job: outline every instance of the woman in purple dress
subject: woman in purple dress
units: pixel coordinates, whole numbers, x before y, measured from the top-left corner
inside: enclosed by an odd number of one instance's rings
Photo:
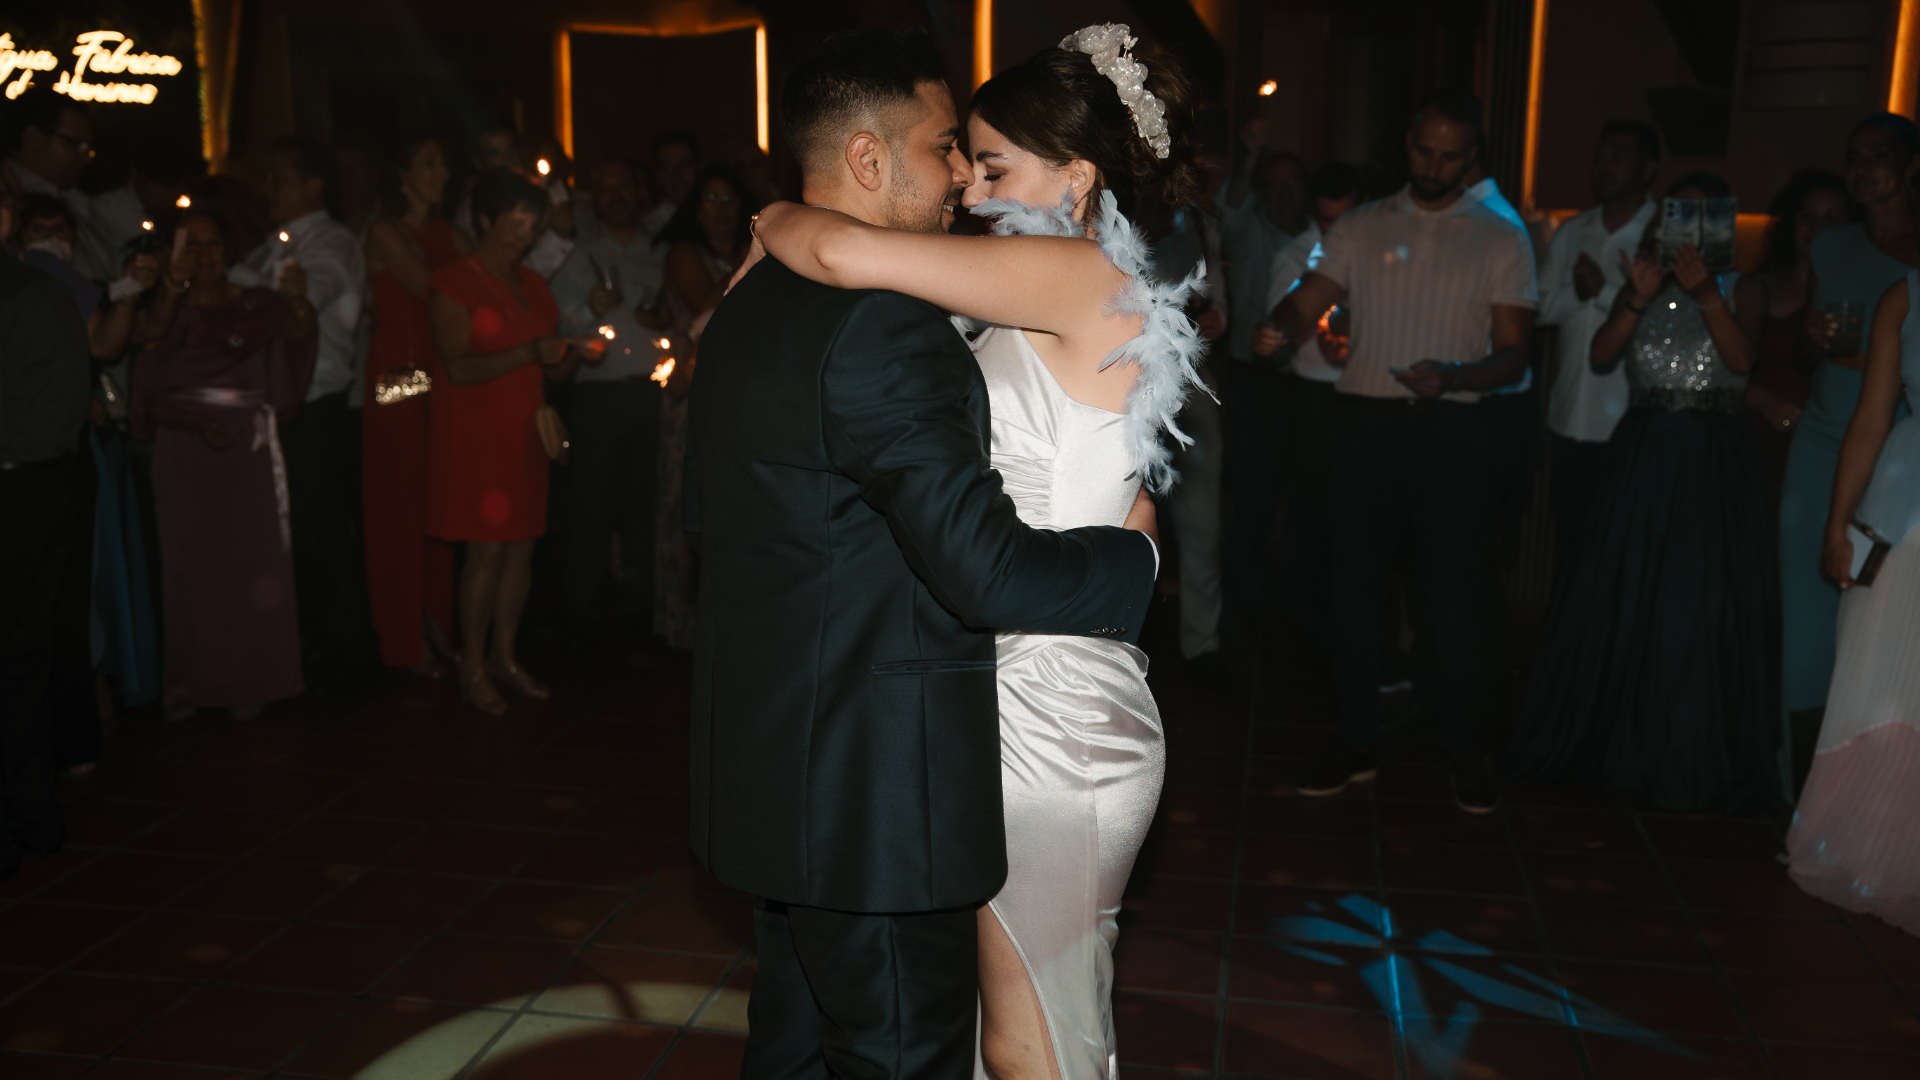
[[[279,290],[238,287],[227,282],[228,248],[220,219],[196,207],[181,220],[160,303],[169,329],[135,362],[130,419],[135,436],[154,440],[153,481],[163,564],[164,644],[164,702],[170,719],[182,719],[199,707],[229,707],[237,720],[249,718],[265,703],[303,691],[294,594],[286,481],[277,428],[299,407],[312,375],[317,347],[314,310],[304,296],[304,273],[293,263],[280,274]]]

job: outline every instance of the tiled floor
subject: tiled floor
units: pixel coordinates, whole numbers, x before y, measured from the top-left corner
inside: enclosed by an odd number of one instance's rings
[[[196,1080],[225,1077],[717,1080],[737,1074],[752,972],[747,901],[706,876],[685,854],[685,665],[601,658],[540,665],[556,677],[556,701],[496,720],[459,710],[446,686],[399,678],[352,699],[279,706],[250,724],[126,722],[103,774],[71,788],[72,846],[0,887],[0,1076],[12,1080]],[[1118,961],[1117,1023],[1126,1080],[1241,1076],[1296,1080],[1557,1080],[1920,1078],[1920,941],[1805,898],[1783,876],[1773,822],[1637,814],[1593,795],[1512,793],[1500,814],[1471,819],[1452,808],[1445,772],[1413,755],[1390,763],[1377,785],[1326,801],[1295,797],[1287,778],[1331,737],[1325,690],[1295,665],[1276,660],[1250,706],[1163,679],[1171,765],[1159,822],[1134,873]]]

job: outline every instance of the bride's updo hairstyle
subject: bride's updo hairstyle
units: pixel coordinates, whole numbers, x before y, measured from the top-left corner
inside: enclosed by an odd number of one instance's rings
[[[1195,162],[1192,139],[1195,109],[1191,84],[1178,62],[1164,54],[1138,57],[1148,70],[1144,88],[1163,102],[1170,148],[1164,160],[1137,130],[1134,119],[1112,80],[1097,70],[1090,55],[1057,47],[1045,49],[1017,66],[1001,71],[976,91],[969,109],[1016,145],[1058,168],[1077,158],[1097,167],[1093,198],[1103,189],[1114,192],[1119,210],[1152,235],[1171,222],[1172,213],[1195,199],[1204,188],[1205,173]]]

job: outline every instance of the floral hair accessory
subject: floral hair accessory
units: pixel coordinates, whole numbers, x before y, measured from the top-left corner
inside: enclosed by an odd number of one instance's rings
[[[1127,25],[1108,23],[1102,26],[1088,26],[1061,40],[1060,48],[1088,54],[1097,70],[1115,83],[1120,98],[1128,108],[1140,137],[1148,143],[1158,158],[1165,159],[1170,155],[1170,137],[1167,131],[1164,104],[1143,86],[1148,70],[1132,58],[1131,51],[1137,39],[1131,36]]]

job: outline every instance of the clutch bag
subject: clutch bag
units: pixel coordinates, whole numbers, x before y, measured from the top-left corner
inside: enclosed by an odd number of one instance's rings
[[[536,429],[544,449],[550,459],[561,464],[566,464],[570,445],[568,431],[559,413],[549,405],[541,404],[534,414]]]
[[[376,405],[387,405],[428,393],[432,387],[432,380],[428,373],[418,367],[389,370],[374,383],[373,394]]]

